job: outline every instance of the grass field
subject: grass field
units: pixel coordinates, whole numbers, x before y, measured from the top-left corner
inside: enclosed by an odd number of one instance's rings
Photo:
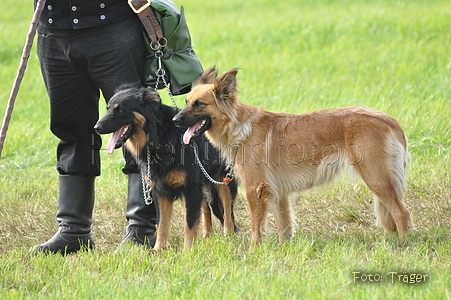
[[[56,229],[57,174],[55,168],[55,152],[57,141],[49,131],[49,105],[34,48],[17,100],[0,162],[0,299],[152,299],[451,299],[451,117],[451,2],[447,0],[374,0],[291,0],[207,1],[177,1],[177,5],[184,5],[195,49],[205,68],[216,65],[221,72],[238,66],[242,101],[274,111],[301,113],[318,109],[351,105],[366,105],[385,111],[399,120],[409,139],[412,158],[408,179],[409,186],[405,201],[412,213],[417,230],[406,237],[406,246],[398,247],[396,235],[386,235],[374,225],[370,193],[363,183],[344,181],[328,189],[304,193],[294,199],[299,230],[293,240],[279,247],[274,233],[265,238],[262,247],[249,253],[250,227],[245,197],[241,191],[235,212],[240,231],[236,236],[223,237],[216,221],[214,234],[210,239],[200,240],[191,251],[183,251],[181,210],[178,204],[171,232],[171,248],[155,256],[137,247],[115,252],[117,243],[121,241],[125,225],[126,177],[121,173],[122,159],[119,152],[109,156],[102,151],[102,175],[97,179],[93,229],[97,247],[95,253],[80,253],[66,257],[30,255],[29,248],[48,239]],[[32,14],[32,4],[5,0],[0,15],[0,116],[2,120]],[[183,107],[184,97],[177,97],[178,106]]]

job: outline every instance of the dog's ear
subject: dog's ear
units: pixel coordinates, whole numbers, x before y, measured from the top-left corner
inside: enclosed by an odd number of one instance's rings
[[[213,84],[218,76],[217,69],[214,67],[211,68],[203,72],[199,77],[193,84],[193,86],[195,86],[205,84]]]
[[[149,104],[156,103],[160,104],[162,101],[159,94],[155,89],[147,88],[142,88],[142,92],[141,99],[142,104]]]
[[[154,146],[154,147],[158,144],[157,135],[156,133],[158,129],[159,118],[158,118],[162,101],[160,97],[158,92],[154,89],[150,88],[142,88],[140,92],[142,93],[141,95],[140,112],[146,119],[146,133],[148,137],[149,146]]]
[[[237,67],[233,69],[224,73],[215,81],[214,86],[214,90],[216,91],[216,95],[218,99],[223,101],[228,100],[233,100],[236,98],[238,90],[237,87],[237,81],[236,76],[238,71]]]
[[[147,119],[151,121],[149,122],[154,124],[159,121],[158,120],[157,116],[158,116],[159,109],[162,102],[158,92],[154,89],[150,88],[142,88],[140,92],[142,93],[140,97],[141,98],[140,109],[146,118]]]

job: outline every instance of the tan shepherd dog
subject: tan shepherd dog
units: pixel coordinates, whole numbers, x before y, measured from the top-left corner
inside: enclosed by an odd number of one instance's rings
[[[371,108],[354,106],[321,110],[304,114],[274,113],[239,102],[236,75],[238,69],[233,69],[223,74],[218,78],[217,70],[213,68],[204,72],[195,83],[186,100],[186,107],[173,118],[175,125],[189,127],[184,136],[184,142],[189,143],[191,138],[196,138],[205,132],[207,137],[214,146],[220,149],[222,155],[239,176],[245,188],[250,213],[252,238],[251,247],[260,244],[268,210],[273,213],[278,231],[280,244],[294,234],[294,222],[289,196],[296,191],[301,191],[331,182],[344,170],[355,170],[375,195],[374,207],[377,218],[376,223],[389,231],[398,231],[400,243],[404,235],[414,226],[409,212],[403,203],[403,196],[406,185],[407,141],[405,134],[397,121],[385,113]]]

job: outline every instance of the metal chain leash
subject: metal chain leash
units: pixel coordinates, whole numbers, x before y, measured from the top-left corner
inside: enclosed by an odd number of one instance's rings
[[[145,204],[150,206],[153,202],[152,193],[151,167],[151,157],[150,148],[148,148],[147,155],[147,175],[142,168],[141,167],[142,186]],[[162,50],[160,45],[158,48],[156,48],[155,56],[158,61],[158,68],[155,73],[156,77],[155,89],[157,90],[159,85],[160,81],[163,83],[172,102],[175,108],[179,110],[176,103],[174,98],[164,77],[166,72],[162,67],[162,59],[164,54]],[[147,177],[147,182],[145,179],[146,175]]]
[[[152,190],[151,169],[151,158],[150,147],[147,152],[147,175],[141,167],[141,171],[142,187],[143,189],[144,201],[146,205],[150,205],[153,203]],[[146,175],[147,177],[147,182],[145,179]]]
[[[198,156],[197,147],[198,146],[194,143],[195,144],[191,145],[193,147],[196,160],[196,162],[199,166],[202,172],[207,179],[214,184],[219,185],[228,185],[234,178],[233,174],[231,173],[227,173],[226,177],[222,180],[225,180],[221,182],[216,180],[211,177],[203,166]]]
[[[156,83],[155,88],[157,91],[159,84],[160,80],[162,81],[173,104],[176,109],[179,110],[179,109],[174,98],[166,81],[164,76],[166,72],[165,71],[162,67],[162,59],[164,54],[162,50],[158,49],[155,53],[155,57],[157,58],[158,62],[158,68],[156,72],[155,71],[156,77]]]

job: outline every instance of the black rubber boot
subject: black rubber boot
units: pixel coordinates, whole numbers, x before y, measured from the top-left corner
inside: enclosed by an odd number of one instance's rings
[[[59,175],[59,192],[57,218],[59,225],[57,232],[51,239],[44,243],[33,247],[32,251],[37,253],[41,252],[46,253],[60,253],[64,255],[76,252],[82,249],[94,249],[94,240],[91,232],[92,216],[94,201],[94,185],[95,177],[82,177],[66,175]]]
[[[130,173],[132,174],[128,174],[128,191],[127,204],[126,217],[129,223],[129,224],[126,228],[126,235],[119,248],[128,243],[143,245],[150,249],[154,246],[156,239],[156,225],[158,222],[157,209],[155,201],[150,205],[145,204],[144,200],[141,176],[140,174]]]

